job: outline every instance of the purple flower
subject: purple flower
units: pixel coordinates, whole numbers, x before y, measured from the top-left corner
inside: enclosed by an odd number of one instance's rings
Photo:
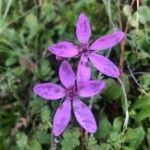
[[[99,55],[96,54],[96,52],[106,49],[111,48],[120,42],[125,36],[124,32],[120,31],[114,32],[113,34],[104,36],[99,38],[94,42],[91,44],[90,45],[89,40],[91,36],[91,27],[88,18],[84,15],[86,14],[81,13],[78,20],[76,27],[76,36],[80,43],[80,45],[74,45],[73,43],[65,41],[60,42],[51,46],[48,47],[49,51],[59,57],[64,57],[68,58],[73,57],[77,55],[79,55],[81,56],[80,61],[78,67],[79,74],[81,77],[84,76],[84,81],[89,80],[90,78],[90,70],[88,61],[90,60],[93,63],[94,67],[104,74],[108,76],[117,78],[120,76],[120,72],[119,70],[110,60],[103,56]],[[81,71],[83,74],[80,73],[80,70],[84,70],[84,72],[82,71]],[[85,74],[83,73],[86,72],[86,76],[83,75]]]
[[[71,107],[73,107],[73,111],[76,118],[80,125],[88,132],[92,133],[96,132],[97,126],[93,115],[89,108],[79,99],[79,95],[81,97],[90,97],[95,95],[99,93],[105,86],[105,85],[104,81],[94,80],[90,80],[82,83],[77,80],[77,84],[76,85],[75,75],[72,68],[68,62],[64,60],[61,64],[59,70],[59,76],[60,80],[63,85],[63,87],[59,85],[52,83],[43,83],[35,85],[33,89],[34,93],[39,96],[47,100],[56,100],[65,97],[64,101],[61,105],[57,110],[54,117],[53,126],[53,132],[55,136],[58,136],[63,133],[69,122],[71,117]]]

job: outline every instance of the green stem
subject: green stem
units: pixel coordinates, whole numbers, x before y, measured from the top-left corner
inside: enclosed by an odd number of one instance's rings
[[[57,145],[55,141],[53,133],[51,133],[51,145],[50,150],[56,150],[57,149]]]
[[[123,127],[122,135],[124,135],[125,131],[126,132],[128,125],[129,117],[128,104],[127,96],[124,84],[121,78],[118,78],[118,80],[122,88],[123,93],[124,97],[125,111],[125,117]]]

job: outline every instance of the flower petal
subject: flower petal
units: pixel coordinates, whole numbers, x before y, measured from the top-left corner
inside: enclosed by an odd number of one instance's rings
[[[63,133],[63,132],[67,126],[70,120],[71,114],[71,103],[69,98],[66,98],[65,100],[57,110],[54,117],[53,126],[53,134],[56,136],[58,136]]]
[[[34,93],[39,96],[47,100],[54,100],[59,99],[65,96],[66,94],[64,89],[60,86],[56,84],[50,83],[43,83],[39,84],[36,84],[33,88]]]
[[[90,109],[80,100],[76,97],[74,97],[73,102],[73,108],[75,116],[80,125],[88,132],[93,133],[95,133],[97,129],[97,127],[95,119]]]
[[[68,57],[66,58],[72,57],[78,54],[79,51],[76,46],[73,45],[73,43],[65,41],[61,41],[63,42],[60,42],[51,46],[48,47],[48,49],[49,51],[57,56],[62,57]]]
[[[120,72],[118,68],[117,68],[115,64],[113,64],[110,60],[103,56],[99,55],[92,53],[94,54],[90,54],[89,57],[90,61],[93,63],[94,67],[104,74],[108,76],[118,78],[120,76]]]
[[[66,88],[70,88],[70,87],[74,86],[75,82],[75,75],[71,66],[68,62],[64,60],[61,64],[59,70],[59,77],[62,83]]]
[[[90,78],[91,73],[90,70],[88,59],[85,55],[82,55],[80,59],[80,61],[78,65],[77,76],[77,82],[78,84],[85,81],[88,81]]]
[[[117,31],[119,32],[114,32],[113,34],[104,36],[98,39],[91,45],[89,49],[91,50],[95,50],[98,51],[106,49],[111,48],[117,44],[122,41],[125,36],[125,33],[121,31]]]
[[[81,84],[78,88],[78,95],[84,97],[90,97],[95,95],[101,92],[102,88],[103,90],[105,86],[105,82],[104,81],[96,80],[90,80],[92,81],[87,81]]]
[[[91,27],[88,19],[86,15],[82,13],[81,13],[78,20],[76,27],[76,35],[78,39],[80,42],[80,43],[85,44],[87,44],[89,39],[91,35]]]

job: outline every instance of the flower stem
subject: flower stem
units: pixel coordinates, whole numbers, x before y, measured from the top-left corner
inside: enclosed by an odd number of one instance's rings
[[[80,138],[81,150],[86,150],[85,143],[85,132],[83,128],[81,126],[80,128],[81,134]]]
[[[57,148],[57,144],[55,142],[54,136],[52,132],[51,135],[51,145],[50,150],[56,150]]]
[[[127,130],[129,118],[128,104],[127,96],[124,84],[121,78],[118,78],[118,80],[122,88],[123,93],[124,97],[125,109],[125,119],[124,121],[122,134],[123,136],[126,130]]]

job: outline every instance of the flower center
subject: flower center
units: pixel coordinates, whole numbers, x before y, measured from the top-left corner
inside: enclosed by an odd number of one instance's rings
[[[82,52],[86,53],[88,50],[88,45],[86,43],[85,45],[81,45],[82,48]]]
[[[67,96],[71,97],[75,96],[77,92],[76,91],[76,86],[74,86],[68,89],[66,89]]]

